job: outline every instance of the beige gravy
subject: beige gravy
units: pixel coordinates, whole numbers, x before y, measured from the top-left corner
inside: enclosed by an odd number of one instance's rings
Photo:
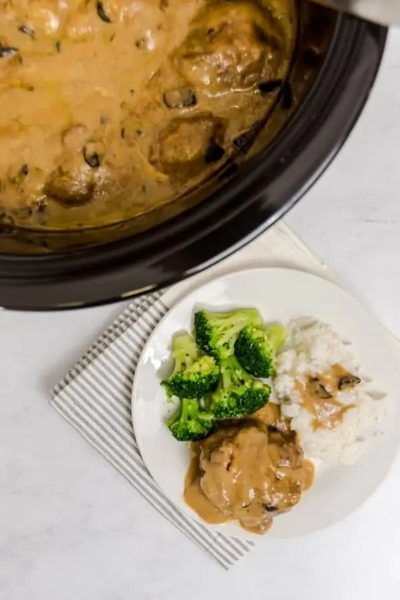
[[[0,218],[23,226],[58,229],[78,228],[107,224],[147,212],[167,202],[209,175],[235,151],[235,140],[269,112],[278,90],[262,93],[257,84],[286,78],[296,34],[295,0],[101,0],[0,0]]]
[[[204,521],[215,524],[237,519],[243,528],[254,533],[263,534],[272,526],[273,517],[288,510],[298,503],[303,492],[313,484],[314,468],[311,462],[304,460],[302,451],[296,440],[296,436],[278,416],[279,408],[274,404],[272,409],[263,408],[259,412],[263,420],[257,418],[257,412],[254,419],[240,424],[221,428],[205,440],[192,444],[192,459],[185,480],[184,498],[187,503]],[[279,420],[283,426],[280,431],[276,426]],[[269,418],[272,428],[265,427]]]
[[[344,414],[354,406],[352,404],[348,405],[344,404],[339,400],[338,395],[341,389],[348,389],[355,386],[361,381],[345,369],[339,364],[333,364],[329,371],[319,374],[315,377],[309,376],[304,380],[297,379],[295,383],[295,389],[301,397],[303,407],[314,416],[313,425],[314,430],[321,429],[332,429],[342,422]]]

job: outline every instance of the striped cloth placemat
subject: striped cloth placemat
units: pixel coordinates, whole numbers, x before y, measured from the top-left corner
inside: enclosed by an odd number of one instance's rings
[[[168,310],[159,291],[134,301],[112,325],[105,331],[89,350],[54,389],[51,402],[60,414],[68,421],[163,515],[226,570],[253,547],[253,543],[222,535],[191,519],[182,513],[166,497],[157,486],[144,464],[135,439],[131,418],[131,391],[136,367],[145,343],[151,332]]]

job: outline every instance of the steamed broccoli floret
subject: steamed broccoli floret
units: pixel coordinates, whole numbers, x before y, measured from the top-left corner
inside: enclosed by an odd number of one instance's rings
[[[213,415],[201,408],[197,399],[182,399],[178,410],[166,423],[172,434],[178,441],[195,441],[206,437],[211,431],[213,427]]]
[[[171,376],[162,382],[169,395],[174,395],[180,398],[200,398],[210,391],[217,382],[219,374],[219,369],[213,358],[209,356],[200,356],[194,340],[188,333],[174,338],[172,346],[172,350],[175,361],[175,365],[174,370]]]
[[[215,313],[204,310],[197,311],[194,316],[194,322],[195,338],[198,346],[202,349],[204,353],[210,355],[217,361],[227,358],[234,354],[234,345],[239,333],[245,326],[250,325],[262,327],[263,323],[262,317],[257,309],[241,309],[236,311],[228,313]]]
[[[222,361],[220,366],[221,370],[220,380],[216,392],[211,395],[210,402],[210,408],[214,415],[214,419],[227,419],[240,418],[252,414],[265,405],[269,399],[270,393],[270,388],[262,383],[254,380],[245,372],[237,361],[236,357],[232,356]]]
[[[274,362],[278,351],[284,345],[287,335],[287,330],[282,324],[274,324],[266,329],[262,329],[251,326],[247,326],[241,331],[235,344],[235,355],[243,368],[252,376],[265,378],[275,375],[275,367]]]

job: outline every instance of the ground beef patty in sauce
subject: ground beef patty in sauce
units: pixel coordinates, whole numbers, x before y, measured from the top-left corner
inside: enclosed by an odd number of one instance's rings
[[[274,517],[293,508],[300,500],[303,493],[312,485],[314,472],[313,464],[305,460],[295,432],[290,431],[288,422],[281,417],[279,405],[269,403],[249,418],[232,422],[220,427],[217,431],[204,440],[192,444],[193,456],[186,478],[184,497],[188,505],[197,512],[204,521],[216,524],[233,520],[237,520],[244,529],[259,534],[265,533],[271,527]]]

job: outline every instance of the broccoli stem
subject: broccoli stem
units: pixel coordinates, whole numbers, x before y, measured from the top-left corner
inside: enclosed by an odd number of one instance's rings
[[[195,342],[191,335],[187,334],[182,334],[173,338],[172,347],[172,353],[175,361],[173,373],[174,374],[181,372],[190,367],[199,357],[199,352]]]
[[[226,389],[231,386],[231,381],[232,381],[230,373],[228,369],[227,369],[224,364],[221,369],[222,381],[222,386],[225,390]]]
[[[282,325],[278,323],[271,325],[267,328],[266,333],[272,347],[276,354],[280,348],[285,344],[287,336],[287,329]]]

